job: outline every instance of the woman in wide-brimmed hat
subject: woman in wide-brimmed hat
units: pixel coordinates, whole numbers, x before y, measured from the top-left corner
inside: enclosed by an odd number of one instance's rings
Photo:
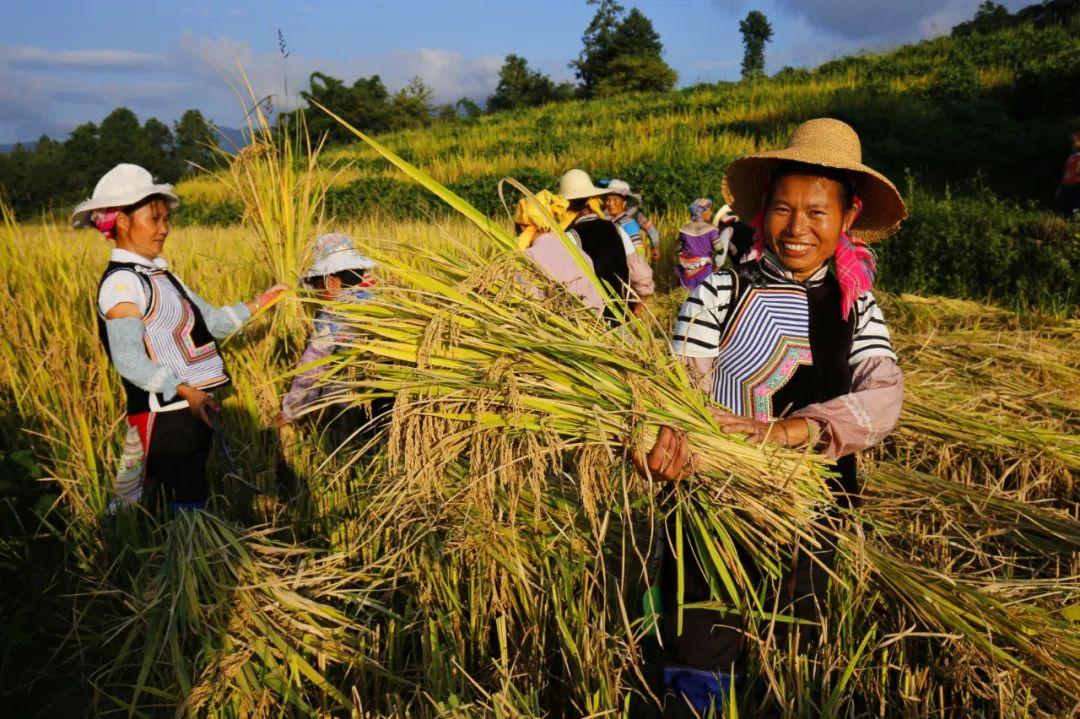
[[[564,284],[570,292],[579,296],[590,309],[602,312],[604,303],[597,287],[586,277],[578,261],[579,257],[585,266],[595,271],[590,257],[577,247],[578,258],[574,257],[556,233],[556,226],[565,232],[576,216],[569,208],[570,204],[566,199],[547,190],[542,190],[534,195],[520,199],[514,209],[513,218],[518,235],[519,247],[552,278]]]
[[[149,172],[135,164],[119,164],[99,179],[91,198],[77,205],[70,221],[75,228],[95,228],[116,244],[97,288],[97,313],[100,337],[111,362],[120,375],[127,395],[128,430],[116,486],[118,503],[169,504],[175,508],[202,507],[208,495],[205,472],[218,403],[212,394],[231,382],[216,343],[238,329],[260,308],[285,289],[279,284],[249,302],[214,308],[177,278],[160,255],[170,231],[170,213],[180,205],[171,185],[155,183]]]
[[[635,312],[642,308],[641,301],[655,293],[652,269],[636,251],[628,235],[604,215],[601,199],[609,190],[594,185],[588,174],[581,169],[571,169],[560,178],[558,195],[569,202],[568,210],[573,218],[568,231],[592,261],[597,278],[618,295],[632,302]]]
[[[860,141],[852,127],[834,119],[817,119],[800,124],[784,149],[757,153],[733,162],[724,174],[723,195],[739,215],[752,219],[756,239],[747,259],[734,269],[714,273],[698,286],[680,310],[672,346],[717,406],[714,414],[724,431],[793,447],[808,447],[836,462],[833,489],[839,504],[857,501],[855,453],[881,441],[897,424],[904,385],[883,316],[870,291],[876,264],[867,246],[896,232],[907,211],[893,183],[862,162]],[[672,620],[665,628],[665,677],[669,690],[698,704],[719,698],[738,679],[743,660],[742,618],[713,610],[686,607],[680,633]],[[827,544],[815,551],[802,548],[775,597],[778,613],[815,622],[832,556]],[[692,448],[675,432],[665,427],[645,462],[652,475],[676,482],[693,472]],[[689,566],[683,593],[686,604],[709,601],[709,586],[700,572]],[[666,618],[675,617],[673,590],[664,595]],[[780,644],[785,645],[785,622],[774,627]],[[671,566],[664,566],[662,586],[673,580]],[[798,646],[803,646],[811,629],[802,628]]]
[[[629,237],[639,255],[649,263],[659,259],[659,231],[649,218],[640,211],[641,195],[632,192],[629,184],[621,179],[613,179],[599,182],[607,191],[603,198],[605,212]]]

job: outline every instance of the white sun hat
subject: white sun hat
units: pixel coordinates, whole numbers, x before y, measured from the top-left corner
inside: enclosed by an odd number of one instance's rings
[[[569,201],[600,196],[609,193],[608,189],[595,186],[587,173],[580,169],[572,169],[563,174],[559,181],[559,195]]]
[[[348,270],[359,270],[366,271],[374,268],[378,265],[374,260],[358,252],[355,248],[352,238],[342,233],[329,233],[321,236],[315,241],[314,256],[314,261],[303,279],[308,280],[329,275]]]
[[[620,179],[612,179],[607,183],[606,190],[606,194],[617,194],[626,197],[632,198],[639,203],[641,202],[641,196],[632,192],[630,186],[627,182]]]
[[[130,206],[152,195],[160,195],[165,198],[171,211],[179,208],[180,202],[171,184],[155,184],[152,175],[145,169],[137,165],[124,163],[115,166],[100,179],[94,189],[92,197],[76,206],[71,218],[72,228],[94,227],[90,216],[94,211],[112,208],[122,208]]]

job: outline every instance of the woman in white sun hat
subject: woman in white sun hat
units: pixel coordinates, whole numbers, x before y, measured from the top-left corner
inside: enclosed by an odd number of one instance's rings
[[[91,198],[77,205],[70,221],[74,228],[95,228],[116,243],[97,289],[97,314],[100,339],[127,392],[128,435],[116,488],[122,503],[142,502],[154,509],[165,503],[173,509],[203,507],[208,495],[205,472],[218,405],[212,393],[231,382],[216,343],[238,329],[258,310],[285,289],[278,284],[249,302],[214,308],[172,274],[160,254],[170,231],[170,213],[180,206],[171,184],[156,184],[148,171],[134,164],[119,164],[99,179]]]
[[[326,359],[347,349],[355,343],[356,338],[354,329],[328,306],[324,305],[316,312],[312,334],[298,364],[298,371],[293,380],[289,392],[283,397],[278,426],[292,423],[304,414],[328,407],[334,403],[335,386],[331,382],[320,381],[327,368]],[[375,281],[373,271],[377,265],[375,261],[356,250],[352,238],[342,233],[324,234],[316,240],[314,261],[304,278],[305,283],[314,289],[319,300],[328,303],[358,303],[372,300]],[[364,425],[373,418],[378,420],[387,414],[391,405],[390,400],[374,401],[362,418]]]
[[[574,216],[568,231],[592,261],[597,278],[616,294],[630,301],[635,314],[641,310],[643,300],[656,293],[652,270],[642,256],[638,254],[631,240],[624,230],[604,216],[601,198],[608,193],[608,189],[595,186],[587,173],[579,169],[570,169],[559,180],[559,195],[569,202],[569,210]]]
[[[612,179],[605,182],[601,180],[600,184],[606,188],[607,193],[604,197],[604,207],[607,214],[630,238],[637,252],[649,263],[659,259],[659,250],[660,236],[657,228],[640,210],[641,196],[632,192],[629,184],[621,179]],[[635,204],[630,204],[631,199]]]

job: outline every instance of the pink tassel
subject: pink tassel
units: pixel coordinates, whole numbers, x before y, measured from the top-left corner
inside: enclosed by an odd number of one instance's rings
[[[874,254],[867,246],[855,242],[846,232],[841,234],[834,256],[834,267],[841,290],[841,308],[843,320],[847,320],[858,298],[871,289],[876,273],[876,259]],[[856,196],[852,199],[856,220],[863,206],[861,199]]]
[[[764,208],[751,220],[751,226],[754,231],[753,237],[754,241],[752,246],[740,259],[740,263],[745,263],[760,260],[764,257],[766,247],[765,241],[764,224],[765,210]]]
[[[118,210],[104,210],[91,213],[91,220],[97,229],[108,239],[115,239],[115,231],[116,219],[118,214]]]

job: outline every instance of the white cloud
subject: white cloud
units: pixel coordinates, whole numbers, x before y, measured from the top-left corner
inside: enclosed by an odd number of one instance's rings
[[[8,62],[11,66],[28,69],[50,69],[55,68],[92,70],[97,69],[133,69],[142,70],[160,63],[163,59],[157,55],[139,52],[113,49],[91,50],[52,50],[28,46],[0,47],[0,57]]]
[[[224,36],[214,38],[184,33],[167,53],[153,54],[115,49],[79,50],[50,50],[30,47],[0,46],[0,142],[35,139],[44,132],[58,139],[82,122],[97,121],[117,106],[129,107],[142,119],[152,116],[168,121],[194,106],[223,125],[238,125],[245,113],[225,78],[242,91],[238,65],[243,68],[257,97],[274,96],[277,108],[300,106],[299,91],[307,87],[309,75],[317,70],[351,84],[358,77],[378,74],[392,93],[417,75],[432,88],[435,102],[455,102],[459,97],[484,98],[494,90],[502,57],[491,55],[470,57],[460,52],[428,48],[346,58],[308,57],[293,52],[285,62],[277,52],[255,52],[250,43]],[[283,98],[287,69],[289,98]]]

